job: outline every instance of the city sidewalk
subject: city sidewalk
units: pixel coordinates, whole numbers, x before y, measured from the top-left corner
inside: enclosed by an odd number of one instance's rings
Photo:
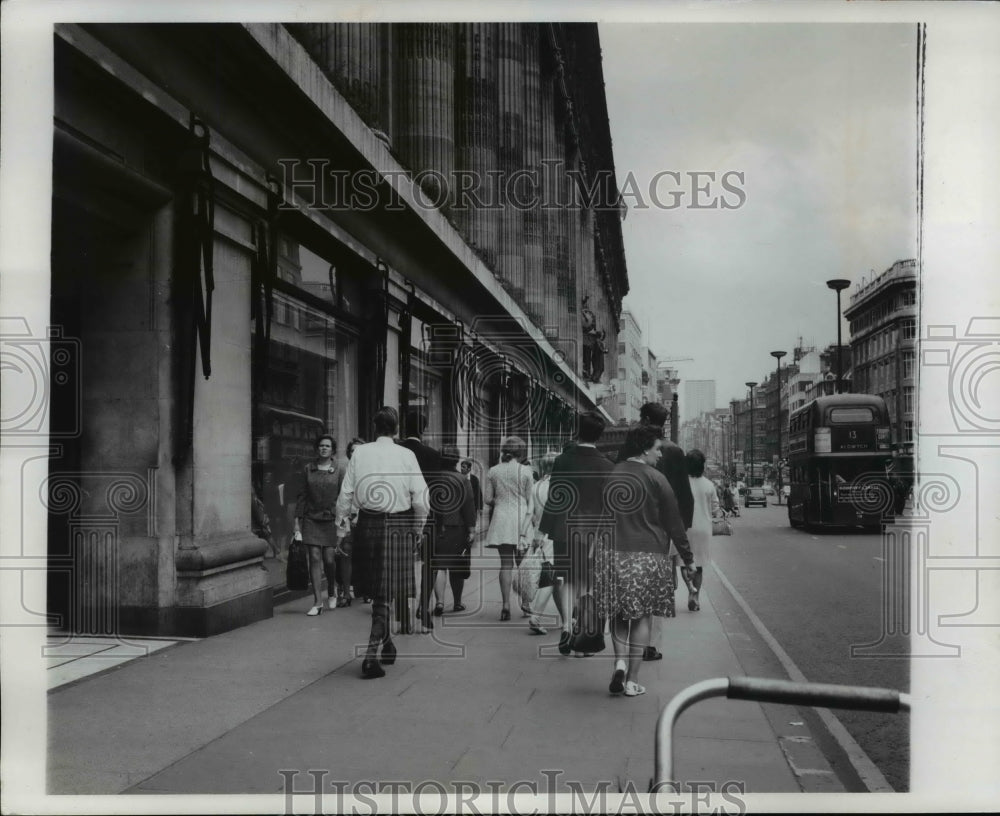
[[[495,555],[476,556],[464,600],[468,611],[436,618],[434,634],[396,637],[399,657],[383,679],[361,680],[359,651],[367,640],[371,608],[360,603],[307,618],[311,595],[278,605],[273,618],[204,640],[179,643],[49,692],[49,794],[147,793],[151,794],[284,793],[282,770],[297,771],[296,790],[312,790],[311,770],[326,770],[325,789],[332,781],[397,780],[480,783],[534,781],[541,791],[567,792],[577,782],[586,791],[607,783],[613,793],[626,781],[645,792],[652,775],[656,716],[673,695],[690,684],[708,678],[743,674],[738,655],[746,646],[717,616],[711,597],[726,590],[707,578],[700,613],[686,611],[686,589],[679,590],[677,618],[664,620],[660,645],[665,659],[643,664],[640,680],[648,692],[636,698],[612,697],[607,690],[613,667],[610,649],[591,658],[563,657],[557,653],[558,630],[553,624],[547,637],[531,636],[512,596],[512,621],[500,623]],[[793,707],[716,699],[701,702],[682,715],[675,730],[677,779],[739,783],[749,792],[843,791]]]

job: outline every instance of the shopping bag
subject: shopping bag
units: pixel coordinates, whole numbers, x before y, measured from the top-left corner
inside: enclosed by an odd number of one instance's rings
[[[306,546],[302,541],[293,539],[289,545],[286,573],[286,581],[287,589],[291,591],[299,591],[308,589],[310,581],[308,562],[308,556],[306,550]]]
[[[729,520],[725,518],[712,518],[712,536],[724,536],[733,534],[732,526]]]
[[[524,605],[530,605],[537,591],[542,567],[542,552],[540,547],[533,545],[525,554],[513,577],[513,587],[520,596]]]

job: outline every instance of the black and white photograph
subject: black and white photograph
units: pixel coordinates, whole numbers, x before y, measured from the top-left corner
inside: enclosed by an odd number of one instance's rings
[[[973,812],[992,809],[1000,793],[1000,516],[1000,306],[996,131],[1000,121],[1000,10],[982,3],[469,4],[8,2],[3,4],[0,169],[0,645],[3,813],[534,813]]]

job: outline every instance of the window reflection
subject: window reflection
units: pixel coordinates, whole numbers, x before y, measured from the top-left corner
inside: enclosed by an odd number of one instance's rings
[[[342,458],[348,440],[358,435],[358,341],[355,329],[312,303],[308,295],[335,306],[337,276],[331,272],[330,262],[283,235],[278,242],[278,278],[302,291],[306,297],[275,289],[265,380],[253,391],[259,398],[254,406],[253,477],[263,499],[276,542],[286,544],[291,532],[295,495],[295,478],[305,463],[314,458],[314,442],[319,433],[331,433],[338,442],[337,457]]]

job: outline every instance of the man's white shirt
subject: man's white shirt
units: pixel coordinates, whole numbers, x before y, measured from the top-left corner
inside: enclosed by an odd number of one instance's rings
[[[337,523],[342,524],[358,508],[375,513],[395,513],[413,509],[415,527],[422,527],[429,513],[427,487],[414,452],[398,444],[390,437],[378,437],[374,442],[356,446],[348,463],[337,504]]]

